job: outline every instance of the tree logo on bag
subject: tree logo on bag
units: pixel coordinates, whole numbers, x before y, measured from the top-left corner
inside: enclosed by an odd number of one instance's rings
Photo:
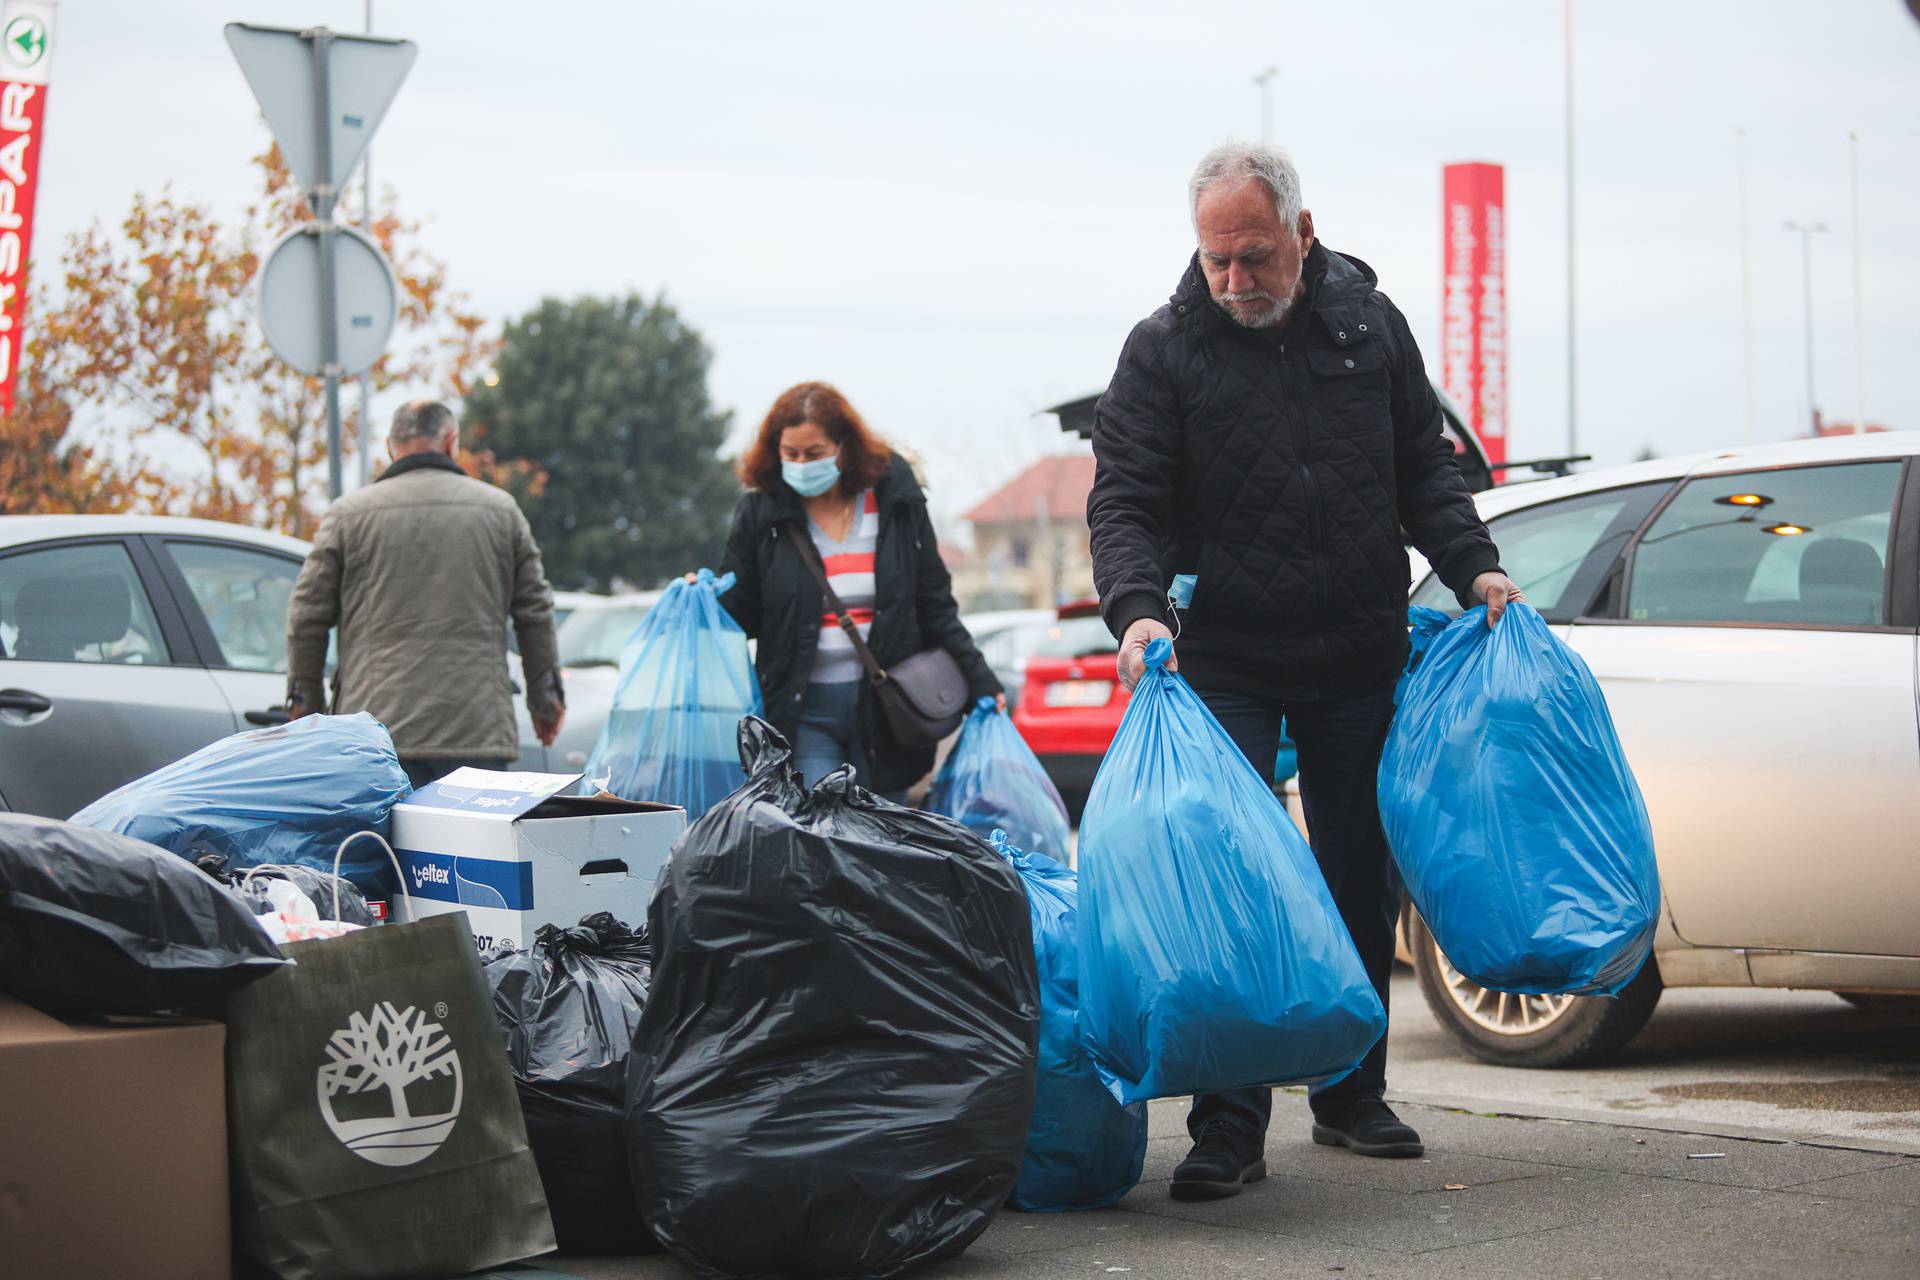
[[[351,1151],[373,1163],[395,1168],[415,1164],[431,1156],[448,1138],[459,1116],[464,1086],[459,1058],[442,1026],[411,1005],[403,1010],[383,1001],[367,1013],[352,1012],[346,1028],[332,1033],[317,1078],[318,1106],[330,1130]]]

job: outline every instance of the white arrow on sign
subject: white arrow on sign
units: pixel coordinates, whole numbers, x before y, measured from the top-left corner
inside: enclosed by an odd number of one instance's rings
[[[354,170],[417,57],[418,47],[411,41],[325,32],[326,57],[315,59],[315,32],[232,23],[225,25],[225,35],[294,176],[302,189],[338,193]],[[330,123],[329,138],[321,139],[317,106],[322,106]],[[322,85],[316,65],[331,68]]]

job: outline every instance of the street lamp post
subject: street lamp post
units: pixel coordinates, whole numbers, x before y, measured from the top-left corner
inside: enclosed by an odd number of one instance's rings
[[[1270,145],[1272,140],[1272,115],[1271,82],[1279,73],[1277,66],[1270,66],[1254,77],[1252,82],[1261,91],[1262,113],[1262,125],[1261,140],[1264,145]]]
[[[1803,223],[1789,220],[1784,223],[1784,228],[1801,236],[1802,242],[1804,315],[1806,354],[1807,401],[1814,432],[1818,434],[1819,416],[1815,397],[1814,340],[1812,304],[1810,244],[1812,235],[1827,233],[1829,229],[1823,222]]]

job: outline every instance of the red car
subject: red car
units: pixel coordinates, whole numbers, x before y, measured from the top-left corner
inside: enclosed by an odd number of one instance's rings
[[[1013,716],[1014,723],[1053,780],[1076,822],[1087,798],[1097,769],[1121,722],[1129,696],[1117,678],[1117,645],[1100,616],[1098,602],[1089,600],[1062,606],[1056,624],[1026,658],[1024,687]]]

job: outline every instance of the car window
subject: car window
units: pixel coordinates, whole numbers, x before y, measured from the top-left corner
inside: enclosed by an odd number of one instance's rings
[[[637,605],[574,611],[555,633],[561,664],[569,667],[618,666],[627,641],[650,611],[650,606]]]
[[[1506,573],[1518,584],[1529,601],[1548,621],[1570,622],[1590,603],[1596,585],[1655,502],[1670,486],[1667,481],[1596,492],[1544,503],[1492,518],[1488,523]],[[1460,609],[1452,591],[1431,574],[1412,595],[1412,603],[1458,615]]]
[[[0,656],[17,660],[148,665],[166,664],[170,659],[150,604],[126,548],[115,541],[19,552],[0,559]]]
[[[1884,622],[1887,551],[1901,463],[1888,461],[1750,472],[1692,479],[1646,533],[1635,550],[1628,588],[1628,617],[1633,621],[1866,626]]]
[[[1064,658],[1087,657],[1117,652],[1118,645],[1099,615],[1090,615],[1059,620],[1047,628],[1032,647],[1031,656],[1042,658]]]
[[[288,607],[301,566],[298,560],[264,551],[221,544],[169,540],[166,545],[215,636],[227,667],[244,671],[283,672],[287,669],[286,642]]]

